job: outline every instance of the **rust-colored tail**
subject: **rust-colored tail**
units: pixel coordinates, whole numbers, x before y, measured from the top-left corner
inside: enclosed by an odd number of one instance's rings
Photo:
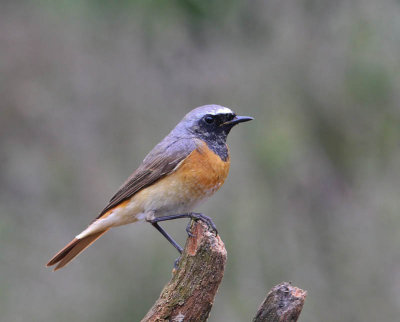
[[[53,271],[55,271],[65,266],[83,251],[104,234],[109,230],[107,229],[102,231],[98,232],[80,239],[75,238],[54,256],[47,264],[48,267],[57,264]]]

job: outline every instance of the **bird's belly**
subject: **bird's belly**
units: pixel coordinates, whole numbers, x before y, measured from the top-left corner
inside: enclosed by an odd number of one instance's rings
[[[229,172],[229,160],[224,161],[205,146],[193,151],[177,168],[174,172],[160,180],[151,186],[144,189],[135,195],[134,199],[139,202],[142,201],[143,208],[143,212],[147,213],[152,212],[156,216],[163,216],[191,211],[197,204],[210,196],[218,190],[224,182]]]

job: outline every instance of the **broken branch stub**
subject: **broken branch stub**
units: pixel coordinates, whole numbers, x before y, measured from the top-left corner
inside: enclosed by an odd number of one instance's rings
[[[165,321],[206,321],[208,317],[213,304],[216,293],[223,277],[227,254],[224,244],[218,235],[216,236],[214,232],[210,231],[207,225],[201,221],[192,222],[191,232],[194,236],[188,238],[181,258],[177,269],[173,271],[173,275],[171,281],[165,286],[156,302],[143,319],[142,322]]]

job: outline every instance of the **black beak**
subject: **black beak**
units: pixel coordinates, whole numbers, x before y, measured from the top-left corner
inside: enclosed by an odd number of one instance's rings
[[[240,123],[250,121],[254,119],[253,117],[245,116],[236,116],[230,121],[226,122],[221,125],[225,126],[226,125],[233,126]]]

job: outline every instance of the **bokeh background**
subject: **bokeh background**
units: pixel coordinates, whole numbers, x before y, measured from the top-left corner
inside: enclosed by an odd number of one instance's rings
[[[400,2],[392,0],[285,1],[193,0],[151,1],[3,1],[0,17],[0,321],[138,321],[144,316],[170,277],[176,251],[148,224],[133,225],[109,232],[67,268],[55,273],[43,266],[48,259],[93,219],[124,180],[139,164],[149,150],[193,107],[211,103],[229,106],[239,114],[255,116],[255,121],[234,128],[229,138],[232,160],[230,176],[223,188],[199,209],[214,219],[228,251],[226,272],[209,321],[250,321],[268,289],[282,281],[290,281],[309,292],[300,321],[399,321],[400,307]],[[182,244],[185,240],[185,220],[164,225]]]

